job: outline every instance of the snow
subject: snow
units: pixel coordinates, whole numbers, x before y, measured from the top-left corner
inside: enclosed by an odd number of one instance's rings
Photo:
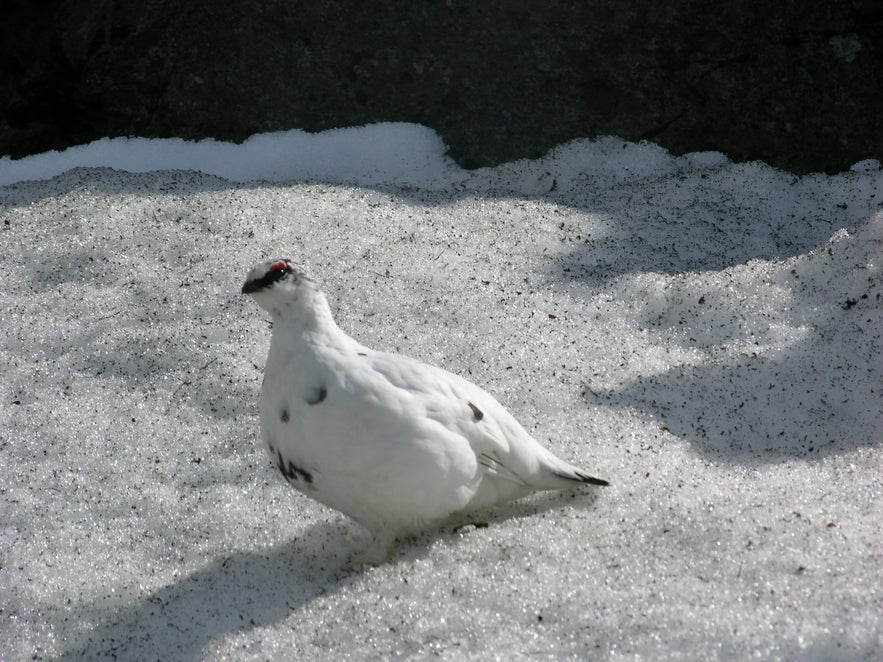
[[[446,148],[439,136],[428,128],[414,124],[386,123],[363,127],[345,128],[314,134],[298,130],[254,135],[239,145],[207,139],[195,143],[179,139],[107,138],[60,152],[49,152],[17,160],[6,157],[0,158],[0,186],[24,180],[48,179],[76,167],[110,167],[128,172],[141,173],[167,169],[198,171],[219,176],[233,182],[266,181],[320,180],[334,182],[357,182],[363,185],[379,183],[428,187],[444,180],[445,171],[453,169],[454,162],[444,156]]]
[[[387,124],[312,135],[296,132],[256,136],[242,145],[174,140],[104,140],[71,150],[0,163],[1,358],[6,368],[0,384],[0,655],[1,659],[410,659],[735,659],[870,660],[883,658],[883,273],[883,174],[878,161],[866,161],[837,176],[794,176],[759,163],[735,164],[716,152],[673,157],[657,146],[609,138],[569,142],[540,159],[466,173],[445,157],[442,141],[423,126]],[[366,540],[358,526],[288,488],[258,444],[257,399],[269,338],[267,316],[238,290],[250,265],[278,255],[299,260],[323,283],[341,326],[366,345],[406,353],[457,372],[492,391],[553,451],[613,484],[607,489],[528,498],[401,543],[389,564],[353,569],[346,562]]]

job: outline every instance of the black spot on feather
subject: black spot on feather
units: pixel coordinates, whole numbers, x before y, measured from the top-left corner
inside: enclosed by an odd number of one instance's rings
[[[276,458],[276,464],[281,473],[290,481],[302,479],[305,483],[310,484],[314,481],[311,473],[297,466],[291,461],[286,459],[282,456],[281,452],[277,451]]]
[[[287,423],[290,419],[290,415],[288,410],[286,409],[288,408],[283,408],[281,412],[281,414],[280,418],[283,423]]]
[[[326,399],[327,395],[327,391],[325,387],[320,387],[312,397],[306,399],[307,404],[312,406],[320,403]]]
[[[468,405],[471,409],[473,413],[475,421],[480,421],[484,418],[484,413],[475,405],[469,401]]]

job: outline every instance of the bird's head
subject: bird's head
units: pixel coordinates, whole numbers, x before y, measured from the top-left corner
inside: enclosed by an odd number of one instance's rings
[[[286,312],[290,313],[304,303],[308,297],[303,296],[305,292],[315,289],[312,279],[300,268],[287,259],[276,259],[262,262],[254,266],[248,273],[241,291],[245,294],[251,294],[260,306],[275,316],[286,316]]]

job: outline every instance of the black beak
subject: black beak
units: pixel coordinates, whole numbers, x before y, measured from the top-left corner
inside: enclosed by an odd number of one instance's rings
[[[242,294],[250,294],[258,291],[262,289],[266,285],[260,281],[248,281],[243,284],[241,291]]]

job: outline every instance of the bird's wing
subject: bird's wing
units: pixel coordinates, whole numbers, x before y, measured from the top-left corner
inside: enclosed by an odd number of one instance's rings
[[[479,387],[452,373],[407,357],[382,353],[372,353],[368,358],[373,371],[382,376],[389,385],[406,393],[424,408],[426,417],[462,439],[474,454],[483,471],[503,479],[526,486],[537,467],[537,463],[546,452],[522,427],[516,420],[495,398]]]
[[[403,367],[399,361],[384,358],[374,361],[373,353],[341,354],[332,351],[321,356],[315,366],[298,366],[290,371],[291,375],[306,374],[304,381],[316,382],[305,399],[292,398],[291,426],[298,431],[296,443],[306,463],[312,460],[347,474],[371,475],[380,481],[385,476],[396,475],[400,481],[406,475],[418,476],[425,469],[444,475],[455,485],[475,479],[478,459],[467,438],[449,421],[451,413],[440,413],[453,407],[440,392],[432,371],[424,373],[413,370],[412,366]],[[464,419],[472,414],[464,401],[462,414]],[[320,397],[309,397],[309,393],[318,393]]]
[[[454,489],[475,490],[484,475],[491,475],[522,487],[531,484],[545,451],[492,396],[466,380],[444,370],[404,356],[366,350],[357,354],[328,354],[318,360],[317,370],[303,370],[319,377],[325,390],[323,399],[315,405],[305,404],[290,416],[301,431],[297,443],[302,461],[317,466],[334,466],[339,473],[382,481],[387,480],[428,498]],[[435,493],[430,485],[440,486]],[[352,440],[345,444],[335,441]]]
[[[370,355],[371,368],[393,386],[407,391],[414,398],[424,403],[426,416],[465,440],[485,472],[524,487],[551,489],[565,487],[574,482],[605,483],[589,476],[556,456],[536,441],[496,399],[484,390],[461,377],[437,367],[424,364],[414,359],[392,354],[374,353]]]

